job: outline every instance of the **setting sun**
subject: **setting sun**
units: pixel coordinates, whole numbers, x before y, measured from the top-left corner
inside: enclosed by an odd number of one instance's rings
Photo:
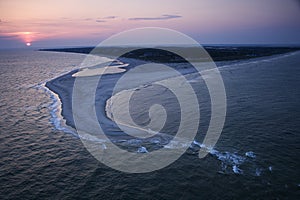
[[[29,42],[25,44],[27,45],[25,46],[31,46],[31,43]]]

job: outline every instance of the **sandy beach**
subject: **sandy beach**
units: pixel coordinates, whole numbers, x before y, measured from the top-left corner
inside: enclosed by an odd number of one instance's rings
[[[1,187],[13,197],[22,195],[31,198],[30,194],[25,194],[23,188],[27,186],[34,195],[53,195],[53,191],[61,191],[62,185],[64,189],[61,194],[76,198],[83,193],[76,190],[87,191],[99,194],[101,198],[107,198],[101,194],[111,192],[111,188],[117,187],[132,188],[149,188],[157,194],[154,198],[160,198],[162,193],[173,198],[181,193],[171,189],[183,183],[185,184],[179,189],[190,188],[192,193],[203,198],[215,193],[224,194],[233,188],[235,189],[231,197],[244,197],[246,187],[251,198],[272,197],[276,198],[295,197],[299,189],[299,179],[297,175],[299,167],[299,123],[300,115],[299,108],[299,52],[240,61],[216,63],[223,78],[228,101],[226,120],[221,136],[216,145],[204,159],[199,159],[198,153],[207,130],[211,112],[210,99],[203,81],[210,76],[198,77],[189,74],[185,76],[196,92],[200,107],[200,119],[199,130],[194,141],[189,141],[187,150],[176,162],[162,170],[140,175],[118,172],[100,163],[85,149],[77,134],[68,132],[69,126],[57,126],[62,116],[57,114],[62,106],[62,115],[72,126],[72,88],[75,79],[72,75],[85,69],[79,69],[84,58],[84,54],[42,52],[36,51],[24,52],[3,52],[1,65],[2,95],[1,108],[2,114],[2,154],[3,164]],[[170,132],[176,131],[179,120],[178,105],[170,92],[153,84],[137,87],[129,88],[113,94],[112,88],[117,79],[130,71],[120,73],[103,75],[98,88],[97,113],[106,132],[112,141],[118,140],[117,144],[120,148],[132,153],[146,155],[162,147],[171,149],[178,148],[180,144],[169,142],[171,138],[157,137],[144,143],[140,140],[128,139],[107,115],[115,110],[123,111],[118,104],[123,104],[122,96],[126,97],[130,91],[135,91],[136,95],[131,103],[138,108],[133,111],[134,122],[143,126],[149,122],[148,112],[138,113],[145,108],[149,109],[151,103],[163,105],[170,116],[168,125],[163,129]],[[57,77],[45,84],[53,91],[58,94],[62,104],[50,93],[44,89],[44,82],[52,77]],[[129,66],[122,69],[129,69],[142,61],[126,60],[120,61]],[[87,138],[99,145],[106,142],[93,137]],[[56,183],[57,189],[53,190],[46,187]],[[152,185],[165,184],[165,190]],[[28,63],[24,63],[23,57],[28,57]],[[147,102],[149,95],[154,101]],[[208,183],[217,187],[206,187]],[[199,192],[199,186],[206,189]],[[109,98],[113,101],[110,108]],[[144,192],[137,197],[144,197]],[[154,108],[150,113],[155,114]]]
[[[116,200],[176,200],[289,199],[300,200],[300,0],[248,1],[162,0],[73,1],[1,0],[0,8],[0,200],[37,199],[81,200],[85,199]]]
[[[176,79],[177,75],[167,70],[165,71],[158,71],[148,70],[151,65],[146,61],[129,58],[122,58],[122,60],[115,63],[109,67],[103,67],[106,65],[99,65],[99,67],[84,68],[72,71],[64,75],[50,81],[45,84],[49,89],[58,94],[62,104],[62,115],[66,121],[66,124],[76,129],[74,122],[72,110],[72,92],[75,78],[84,78],[88,82],[90,78],[97,79],[101,74],[101,84],[98,85],[95,98],[98,111],[97,114],[98,121],[92,123],[100,123],[103,127],[108,129],[108,135],[120,137],[118,139],[122,140],[127,138],[117,126],[114,122],[117,120],[120,124],[124,125],[124,129],[128,128],[132,131],[147,131],[147,129],[142,130],[135,127],[133,122],[126,121],[125,117],[121,117],[126,115],[126,110],[122,109],[126,103],[126,96],[134,91],[141,90],[167,79]],[[282,55],[276,55],[269,57],[256,58],[248,60],[244,60],[239,62],[217,62],[219,70],[242,67],[247,68],[257,67],[258,62],[260,66],[268,65],[276,60],[297,58],[299,53],[299,52]],[[186,67],[186,63],[169,63],[169,66],[179,69],[183,75],[184,74],[187,81],[194,84],[198,84],[202,81],[210,76],[209,71],[203,73],[201,77]],[[134,76],[125,76],[127,71],[139,65],[144,65],[145,67],[135,72]],[[123,76],[126,80],[126,84],[120,84],[116,87],[115,83]],[[115,120],[112,113],[120,113],[120,117]],[[92,88],[87,88],[84,90],[89,90]]]

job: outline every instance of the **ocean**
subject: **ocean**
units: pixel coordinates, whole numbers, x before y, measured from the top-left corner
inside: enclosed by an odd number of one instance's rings
[[[49,81],[77,69],[85,57],[83,54],[46,52],[25,50],[0,50],[0,92],[1,96],[0,109],[0,199],[191,199],[298,199],[300,194],[300,122],[300,67],[300,52],[239,61],[221,62],[217,64],[223,79],[227,97],[227,111],[225,123],[221,136],[216,145],[205,158],[199,159],[197,152],[201,146],[202,130],[206,130],[210,107],[205,92],[200,103],[202,116],[198,134],[188,150],[178,159],[167,167],[153,172],[137,174],[120,172],[105,165],[94,158],[84,146],[75,130],[65,124],[61,111],[61,104],[57,95],[44,86]],[[133,151],[143,150],[139,144],[129,145],[125,142],[122,146],[128,145],[128,150]],[[202,81],[195,78],[190,80],[195,86]]]

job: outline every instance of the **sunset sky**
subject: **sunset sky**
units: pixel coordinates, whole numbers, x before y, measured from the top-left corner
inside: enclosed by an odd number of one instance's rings
[[[96,45],[104,39],[121,31],[133,28],[154,26],[174,29],[190,36],[202,44],[300,44],[300,2],[295,0],[179,0],[58,0],[0,0],[0,48],[24,47],[28,45],[35,47],[85,46]]]

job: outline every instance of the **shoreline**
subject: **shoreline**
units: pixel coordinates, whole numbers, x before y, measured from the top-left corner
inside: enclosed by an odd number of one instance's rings
[[[72,91],[75,78],[72,77],[72,75],[78,72],[78,69],[74,70],[72,70],[72,71],[55,78],[51,80],[46,82],[45,87],[47,88],[56,95],[59,99],[61,106],[61,115],[67,125],[75,129],[75,126],[71,112],[72,106],[72,101],[70,97],[72,96]]]
[[[96,96],[96,101],[99,100],[98,107],[101,111],[97,113],[98,119],[101,119],[101,126],[104,125],[104,130],[109,132],[105,132],[110,141],[119,146],[131,152],[143,153],[147,153],[162,147],[165,148],[169,148],[173,149],[182,148],[188,145],[187,154],[196,155],[200,148],[203,148],[211,156],[223,163],[230,162],[226,164],[231,168],[225,173],[241,174],[250,172],[243,168],[243,163],[252,158],[247,155],[250,153],[257,152],[253,150],[249,151],[244,151],[244,153],[229,152],[225,152],[218,148],[211,149],[205,146],[200,142],[202,138],[196,137],[191,143],[184,140],[177,143],[169,142],[173,141],[171,136],[161,133],[157,133],[155,138],[145,139],[147,140],[139,139],[133,139],[127,136],[121,131],[115,127],[115,122],[111,120],[107,114],[106,105],[107,107],[107,101],[111,98],[109,90],[103,90],[101,94],[106,94],[106,96]],[[73,119],[71,107],[72,105],[72,86],[76,77],[71,76],[80,70],[76,69],[45,83],[45,86],[49,88],[53,92],[57,94],[61,103],[61,115],[65,120],[67,125],[75,129],[75,134],[77,134]],[[299,57],[300,51],[289,53],[259,58],[236,62],[228,65],[224,65],[217,67],[221,70],[228,67],[233,67],[232,70],[241,68],[245,65],[247,70],[248,67],[256,67],[257,70],[260,66],[265,67],[270,67],[279,60],[282,63]],[[108,141],[91,134],[87,134],[85,135],[77,135],[79,139],[87,140],[98,143],[104,150]],[[100,90],[110,85],[109,81],[107,82],[104,81],[104,86],[97,89]],[[111,78],[116,78],[119,74],[110,74]],[[241,163],[239,159],[229,162],[232,158],[234,159],[237,157],[242,159]],[[224,159],[224,155],[229,155],[228,159]],[[256,173],[255,176],[260,176],[260,173]],[[266,171],[270,169],[265,168]],[[98,116],[99,113],[102,116]]]
[[[72,109],[72,95],[73,85],[76,77],[72,76],[80,71],[80,69],[76,69],[46,82],[45,86],[52,92],[57,95],[61,104],[61,117],[65,120],[65,124],[76,130],[73,118]],[[276,58],[280,58],[283,56],[289,56],[295,54],[300,51],[295,51],[288,53],[263,57],[248,59],[246,60],[228,61],[221,62],[216,63],[219,69],[229,67],[235,65],[239,65],[244,63],[246,64],[252,62],[259,62],[267,59],[268,60]],[[107,106],[107,102],[112,96],[102,96],[102,98],[97,98],[103,103],[99,103],[102,105],[101,110],[102,116],[100,116],[105,122],[111,124],[109,116],[107,116],[107,112],[106,108]],[[133,62],[134,60],[137,62],[133,64],[143,62],[139,60],[133,59],[128,59],[124,58],[122,61],[124,64],[124,60]],[[113,85],[107,82],[105,86]],[[117,76],[111,75],[115,78]],[[119,73],[118,76],[123,73]],[[107,90],[106,93],[110,93]],[[221,65],[219,67],[218,63]]]

